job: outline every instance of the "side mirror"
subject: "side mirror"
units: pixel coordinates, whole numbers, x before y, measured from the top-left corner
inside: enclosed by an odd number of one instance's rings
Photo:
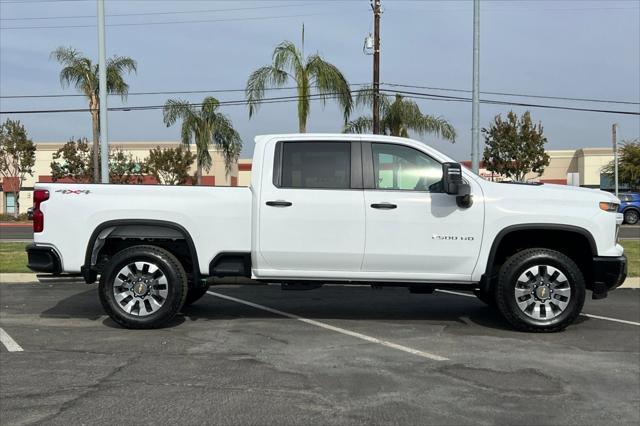
[[[466,208],[470,207],[473,202],[470,189],[470,185],[464,182],[462,175],[461,165],[458,163],[448,162],[442,164],[443,172],[443,182],[444,192],[451,195],[456,195],[456,203],[459,207]]]

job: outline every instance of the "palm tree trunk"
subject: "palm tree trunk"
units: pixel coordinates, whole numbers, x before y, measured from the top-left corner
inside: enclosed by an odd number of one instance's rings
[[[201,186],[202,184],[202,165],[198,162],[197,166],[196,175],[196,181],[198,186]]]
[[[93,155],[93,183],[100,183],[100,149],[99,140],[100,136],[99,129],[99,111],[97,107],[96,99],[90,99],[90,108],[92,119],[93,141],[92,151]]]

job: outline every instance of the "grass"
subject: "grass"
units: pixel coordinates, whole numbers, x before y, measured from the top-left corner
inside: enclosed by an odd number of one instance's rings
[[[628,276],[635,277],[640,276],[640,240],[625,240],[620,243],[624,248],[625,254],[627,257],[629,263],[628,268]]]
[[[25,246],[29,243],[14,242],[0,242],[0,272],[6,273],[32,272],[26,267],[27,261]],[[621,243],[625,250],[625,253],[629,262],[628,275],[634,277],[640,276],[640,241],[636,240],[624,240]]]
[[[25,251],[25,248],[28,243],[16,242],[0,242],[0,273],[8,273],[31,272],[27,267],[27,255]]]

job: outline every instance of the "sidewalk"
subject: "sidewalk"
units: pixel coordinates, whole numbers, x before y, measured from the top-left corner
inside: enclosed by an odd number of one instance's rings
[[[37,283],[38,281],[36,274],[30,273],[0,273],[0,283]],[[65,281],[83,282],[81,277],[76,276],[72,277],[45,275],[45,280],[50,282]],[[233,278],[220,279],[216,279],[216,283],[225,284],[246,284],[254,282],[245,278]],[[620,288],[640,289],[640,277],[628,277]]]
[[[31,227],[34,225],[30,222],[0,222],[0,227]]]

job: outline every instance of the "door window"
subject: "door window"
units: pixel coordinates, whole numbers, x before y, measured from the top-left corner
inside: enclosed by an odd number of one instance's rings
[[[282,153],[281,168],[282,172],[280,187],[289,188],[335,189],[350,189],[351,151],[351,144],[343,142],[312,142],[282,142]]]
[[[8,214],[15,214],[15,208],[16,210],[14,193],[7,192],[6,194],[5,203],[5,213]]]
[[[442,192],[442,165],[427,155],[415,149],[406,146],[389,144],[372,143],[372,147],[375,185],[376,189],[387,190]]]

